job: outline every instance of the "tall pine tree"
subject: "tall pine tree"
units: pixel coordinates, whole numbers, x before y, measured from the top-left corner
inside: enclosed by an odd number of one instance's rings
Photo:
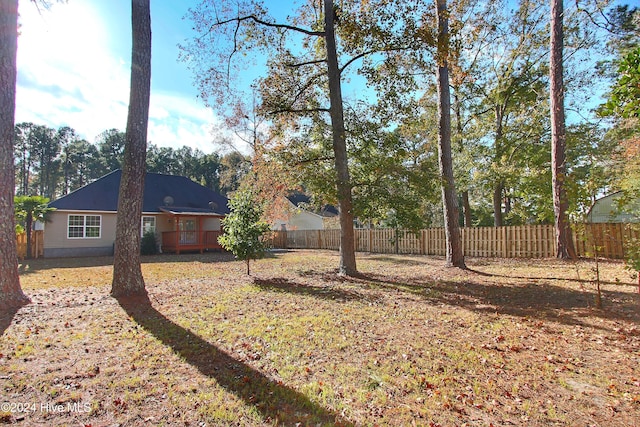
[[[13,146],[14,136],[16,83],[17,71],[16,61],[18,28],[18,0],[0,0],[0,310],[20,306],[30,302],[21,290],[18,272],[17,255],[17,243],[15,234],[14,201],[15,174],[14,165],[14,150]]]
[[[566,176],[566,144],[563,73],[563,41],[564,37],[563,26],[563,0],[551,0],[550,66],[550,96],[552,140],[552,180],[556,243],[556,254],[558,258],[566,259],[575,257],[570,225],[568,219],[568,200],[565,186]]]
[[[126,144],[119,193],[114,260],[114,268],[111,295],[115,297],[146,295],[145,285],[140,266],[140,233],[146,164],[146,147],[150,94],[151,62],[151,35],[150,0],[132,0],[132,52],[130,96],[126,132]]]

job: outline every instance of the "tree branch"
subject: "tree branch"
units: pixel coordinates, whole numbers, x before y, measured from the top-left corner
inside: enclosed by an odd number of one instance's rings
[[[323,63],[327,62],[326,61],[326,59],[320,59],[316,60],[295,64],[293,63],[286,63],[285,66],[293,68],[297,68],[302,67],[308,65],[313,65]]]
[[[332,161],[336,158],[333,156],[325,156],[323,157],[319,157],[307,159],[298,160],[296,163],[299,165],[310,163],[326,161]]]
[[[290,30],[294,31],[311,36],[321,37],[325,37],[325,32],[313,31],[298,27],[286,24],[282,24],[269,22],[262,19],[254,15],[248,15],[246,16],[238,17],[220,21],[219,20],[211,26],[211,31],[215,26],[224,25],[233,22],[237,22],[238,24],[243,21],[251,20],[258,24],[268,27],[272,28],[276,28]]]
[[[602,9],[596,4],[596,8],[599,15],[605,20],[605,25],[600,24],[597,20],[592,14],[592,13],[585,8],[580,7],[579,0],[576,0],[575,3],[576,9],[578,12],[582,12],[586,14],[591,22],[598,28],[603,29],[609,33],[616,34],[616,32],[613,27],[615,26],[612,23],[608,18]]]
[[[385,49],[377,50],[373,50],[364,52],[355,56],[346,62],[339,70],[340,74],[350,65],[354,62],[368,55],[376,53],[389,52],[400,51],[409,49],[409,47],[390,47]]]
[[[307,82],[301,87],[295,95],[292,104],[296,102],[303,94],[306,90],[313,86],[315,80],[323,76],[325,74],[323,73],[316,73],[315,75],[311,76]]]
[[[268,112],[267,114],[271,115],[275,115],[285,113],[301,114],[305,114],[313,112],[330,112],[330,109],[326,108],[301,109],[292,109],[284,108],[282,109],[276,110]]]

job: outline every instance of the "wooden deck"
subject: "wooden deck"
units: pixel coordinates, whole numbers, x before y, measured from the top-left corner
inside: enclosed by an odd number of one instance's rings
[[[191,252],[198,251],[202,253],[206,250],[223,250],[217,239],[221,235],[221,231],[171,231],[169,232],[162,232],[162,252],[170,252],[179,254],[182,252]]]

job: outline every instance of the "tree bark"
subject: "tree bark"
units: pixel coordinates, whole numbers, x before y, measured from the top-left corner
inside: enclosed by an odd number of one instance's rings
[[[494,226],[497,227],[503,226],[502,201],[502,195],[504,188],[504,184],[501,178],[499,176],[494,184],[493,200],[494,216]],[[496,130],[494,142],[495,158],[496,163],[500,163],[502,155],[503,124],[503,119],[504,115],[502,106],[495,106],[495,116]]]
[[[462,192],[462,196],[464,220],[464,227],[471,227],[472,225],[472,220],[470,203],[469,198],[469,192],[470,191],[466,190]]]
[[[325,18],[325,32],[327,56],[330,103],[330,113],[332,126],[333,148],[335,159],[337,193],[340,210],[340,259],[339,272],[344,275],[352,276],[357,274],[355,251],[355,235],[353,223],[353,208],[350,177],[348,166],[345,130],[339,66],[338,65],[334,26],[334,5],[332,0],[324,0]]]
[[[463,151],[465,142],[462,121],[461,105],[458,94],[459,87],[454,87],[454,109],[456,121],[456,126],[457,138],[459,146],[459,152]],[[463,212],[464,227],[471,227],[472,221],[470,204],[469,199],[469,189],[467,188],[461,193]]]
[[[493,197],[494,219],[494,226],[499,227],[503,225],[502,205],[502,201],[503,185],[501,181],[494,184]]]
[[[33,215],[31,212],[27,212],[25,222],[26,244],[26,259],[30,259],[33,257],[32,248],[32,237],[33,219]]]
[[[146,291],[140,265],[140,242],[141,220],[146,162],[146,146],[150,92],[151,64],[151,37],[150,0],[132,0],[132,55],[130,96],[126,132],[126,142],[119,194],[114,261],[114,270],[111,295],[115,297],[145,295]]]
[[[556,256],[561,259],[575,258],[575,252],[571,235],[571,230],[567,215],[568,207],[568,202],[565,185],[566,169],[566,146],[563,71],[563,0],[551,0],[551,25],[550,48],[550,93],[552,144],[552,181],[556,244]]]
[[[449,75],[447,55],[449,50],[448,15],[446,0],[437,0],[438,38],[438,67],[437,71],[439,104],[438,105],[439,124],[438,139],[439,162],[445,226],[446,248],[446,265],[465,268],[463,251],[460,234],[458,201],[455,190],[451,150],[451,125]]]
[[[16,63],[18,26],[18,0],[0,0],[0,310],[18,307],[30,302],[21,289],[18,272],[17,251],[17,244],[15,230],[14,205],[15,177],[14,156],[15,101],[17,68]]]

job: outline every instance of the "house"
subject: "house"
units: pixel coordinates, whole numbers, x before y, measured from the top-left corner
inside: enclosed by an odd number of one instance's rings
[[[325,205],[320,209],[314,212],[310,211],[311,201],[309,196],[300,192],[293,192],[285,198],[284,210],[272,224],[272,230],[317,230],[327,228],[334,228],[326,226],[332,221],[336,219],[339,214],[338,210],[332,205]]]
[[[587,221],[591,223],[621,223],[638,222],[638,214],[634,215],[619,208],[619,203],[623,196],[623,192],[616,192],[609,195],[597,199],[591,207],[587,215]],[[637,208],[640,204],[640,200],[637,200],[631,204],[634,204]]]
[[[148,231],[154,232],[162,252],[201,251],[220,248],[217,239],[221,232],[221,220],[229,211],[226,197],[194,182],[186,177],[146,173],[144,195],[140,230],[141,234]],[[44,250],[44,257],[65,257],[111,255],[113,251],[116,231],[116,220],[121,170],[116,170],[73,192],[50,203],[50,207],[57,208],[51,214],[45,227]]]

